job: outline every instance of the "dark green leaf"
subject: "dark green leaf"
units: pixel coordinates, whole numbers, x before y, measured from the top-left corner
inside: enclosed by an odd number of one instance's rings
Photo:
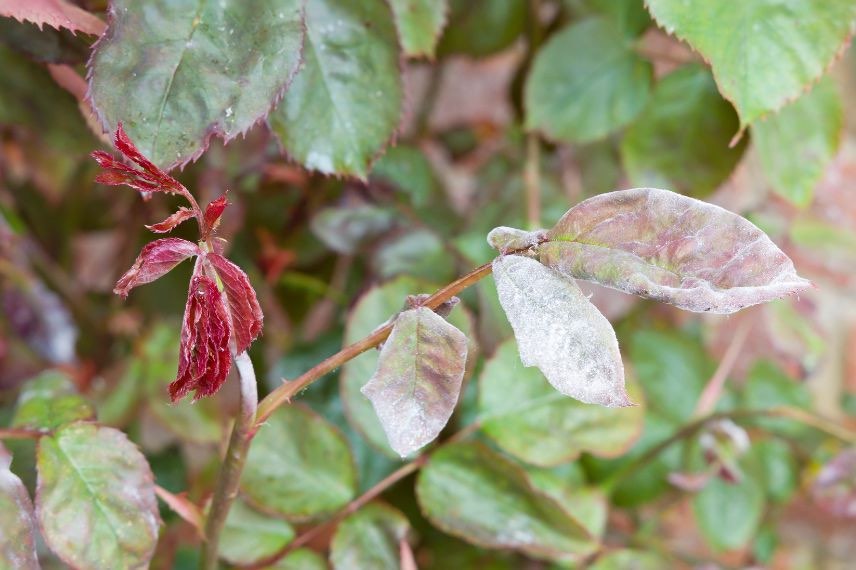
[[[450,0],[450,11],[446,28],[442,36],[438,50],[441,55],[460,53],[478,57],[490,55],[511,45],[523,31],[527,21],[527,4],[525,0]]]
[[[417,484],[417,497],[422,510],[434,525],[446,532],[478,545],[494,548],[513,548],[535,557],[562,560],[576,560],[589,554],[598,547],[587,531],[552,499],[533,488],[522,470],[500,455],[477,443],[445,445],[434,454],[420,473]]]
[[[702,534],[709,544],[716,549],[727,550],[739,548],[747,544],[755,533],[760,523],[764,507],[764,489],[752,476],[746,474],[739,483],[729,483],[715,476],[693,499],[693,512]]]
[[[525,85],[526,128],[542,131],[549,138],[566,142],[585,142],[602,138],[633,120],[642,110],[648,100],[652,79],[652,66],[634,52],[632,44],[611,21],[600,18],[589,18],[559,31],[538,53]]]
[[[283,100],[271,116],[271,126],[287,152],[306,167],[327,174],[340,174],[366,178],[372,161],[390,140],[398,124],[402,107],[402,88],[398,65],[397,39],[389,7],[381,0],[309,0],[306,9],[306,43],[304,51],[304,65]]]
[[[404,53],[409,56],[424,56],[433,57],[436,45],[441,31],[445,23],[448,8],[446,0],[390,0],[390,4],[395,20],[399,36]]]
[[[10,469],[12,457],[0,442],[0,530],[0,567],[17,570],[36,570],[40,568],[36,553],[35,536],[35,520],[32,503],[28,493],[21,480]]]
[[[614,21],[623,32],[630,36],[638,36],[651,24],[651,20],[645,8],[643,0],[564,0],[565,4],[570,8],[575,16],[601,15]]]
[[[95,413],[91,406],[77,391],[71,380],[61,371],[49,370],[30,380],[26,383],[18,399],[18,405],[12,422],[12,426],[33,429],[53,430],[65,424],[80,420],[94,419]]]
[[[112,132],[120,121],[141,152],[162,168],[171,168],[196,159],[207,147],[210,137],[215,133],[228,141],[243,132],[265,117],[298,68],[304,33],[300,0],[215,0],[145,3],[128,0],[115,0],[111,6],[111,23],[90,61],[90,97],[105,128]]]
[[[321,210],[312,218],[310,227],[315,235],[331,249],[342,254],[352,254],[368,242],[391,229],[395,220],[395,214],[390,209],[369,204],[359,204],[357,205],[331,206]]]
[[[407,275],[412,277],[446,282],[452,280],[455,275],[455,266],[454,259],[450,255],[441,237],[428,229],[415,229],[385,241],[377,251],[374,260],[375,271],[384,280],[401,275]]]
[[[627,131],[621,145],[622,160],[633,185],[672,188],[683,194],[701,197],[709,194],[728,178],[742,156],[746,146],[745,139],[730,149],[729,142],[739,127],[739,120],[732,106],[719,95],[710,72],[700,64],[691,64],[680,68],[659,81],[650,102],[640,117]]]
[[[258,511],[249,506],[243,500],[237,499],[233,504],[230,510],[222,532],[219,548],[219,554],[221,558],[233,564],[242,565],[249,565],[273,555],[292,541],[295,535],[294,530],[289,523]]]
[[[423,153],[416,147],[399,144],[389,149],[373,166],[371,174],[372,180],[377,179],[388,182],[410,197],[410,203],[415,207],[427,206],[439,190],[438,184],[431,165]]]
[[[290,405],[279,408],[259,430],[250,448],[240,487],[253,507],[299,520],[307,519],[332,512],[343,506],[353,497],[356,487],[356,474],[350,451],[342,435],[318,415],[299,405]]]
[[[61,559],[72,567],[111,570],[118,568],[141,568],[147,566],[156,544],[160,522],[151,471],[144,457],[125,435],[117,430],[88,423],[74,423],[61,428],[54,435],[40,439],[37,454],[38,484],[36,498],[36,509],[43,535],[48,545]]]
[[[27,22],[19,22],[10,18],[0,18],[0,41],[12,48],[39,62],[62,64],[76,64],[85,62],[89,51],[89,43],[81,36],[77,36],[65,29],[59,30],[51,28],[39,29],[35,24]]]
[[[400,570],[400,542],[406,539],[410,526],[406,518],[396,509],[376,502],[362,508],[344,520],[338,527],[332,541],[330,558],[335,570],[365,569],[380,570]]]

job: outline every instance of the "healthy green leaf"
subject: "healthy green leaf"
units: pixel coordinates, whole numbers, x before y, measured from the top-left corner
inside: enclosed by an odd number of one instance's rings
[[[814,189],[838,150],[844,126],[843,105],[834,82],[828,78],[824,78],[809,92],[777,112],[752,125],[752,135],[766,175],[775,191],[799,206],[807,206],[811,201]]]
[[[643,0],[564,0],[565,5],[569,7],[575,16],[601,15],[614,21],[623,32],[629,36],[634,37],[640,35],[651,23],[651,19],[645,8]]]
[[[566,142],[584,142],[600,139],[630,122],[640,113],[648,101],[652,78],[652,66],[633,51],[632,40],[628,38],[609,20],[593,17],[572,25],[555,34],[545,46],[539,50],[525,84],[526,127],[542,132],[551,139]]]
[[[380,570],[400,570],[400,542],[406,539],[410,526],[406,518],[397,509],[378,503],[373,503],[362,508],[344,520],[338,527],[332,540],[330,558],[335,570],[365,569]]]
[[[397,40],[391,14],[383,0],[309,0],[306,9],[306,41],[303,66],[283,100],[270,117],[271,126],[287,152],[306,167],[327,174],[340,174],[365,178],[373,160],[388,143],[398,125],[402,107],[402,88],[398,64]]]
[[[13,458],[0,442],[0,530],[0,567],[18,570],[36,570],[40,568],[36,553],[35,538],[35,520],[32,503],[25,487],[20,479],[9,469]]]
[[[384,280],[402,275],[445,282],[453,279],[456,275],[456,266],[442,238],[429,229],[418,228],[385,240],[376,251],[372,264],[377,275]]]
[[[372,180],[379,180],[389,182],[401,191],[409,196],[411,205],[420,208],[429,206],[439,189],[435,175],[430,163],[422,151],[415,147],[400,144],[388,149],[386,153],[374,163],[371,173]]]
[[[258,431],[250,448],[241,482],[241,489],[253,507],[297,520],[303,520],[332,512],[346,504],[354,495],[356,488],[356,474],[350,451],[342,435],[318,415],[298,404],[279,408]]]
[[[702,534],[709,544],[716,549],[727,550],[739,548],[748,543],[760,524],[764,508],[764,489],[753,477],[746,475],[737,483],[727,482],[718,477],[714,478],[693,498],[693,512]]]
[[[152,474],[145,458],[123,433],[112,428],[79,422],[60,428],[54,435],[40,439],[37,454],[38,480],[36,498],[36,510],[44,538],[50,548],[66,563],[73,567],[112,570],[118,568],[146,568],[155,548],[160,524]]]
[[[621,145],[622,159],[631,181],[636,185],[674,188],[684,195],[701,196],[709,194],[727,179],[743,154],[746,146],[745,139],[730,149],[729,142],[739,127],[739,120],[732,106],[719,95],[710,72],[700,64],[691,64],[682,67],[660,80],[646,109],[627,131]]]
[[[589,280],[623,291],[675,305],[685,310],[725,314],[802,291],[810,287],[810,283],[797,275],[792,262],[764,233],[749,221],[720,207],[664,190],[649,188],[637,188],[599,195],[584,201],[568,211],[548,233],[550,241],[539,246],[541,262],[570,277]]]
[[[312,550],[305,548],[300,548],[292,552],[274,564],[265,568],[265,570],[328,570],[327,564],[321,556]]]
[[[298,69],[304,34],[301,0],[213,0],[146,3],[129,0],[116,0],[111,4],[112,22],[90,60],[90,96],[104,128],[112,132],[120,121],[141,152],[162,168],[181,166],[196,158],[206,149],[211,135],[216,134],[228,141],[245,132],[266,115]]]
[[[233,503],[226,520],[221,536],[219,548],[219,556],[230,563],[238,565],[251,565],[276,553],[292,541],[295,535],[294,529],[289,523],[258,511],[249,506],[243,500],[239,499]]]
[[[811,395],[806,386],[785,374],[782,370],[772,363],[765,361],[760,361],[748,373],[742,395],[742,403],[745,408],[756,410],[773,408],[779,406],[788,406],[807,409],[811,406]],[[771,432],[778,433],[784,436],[797,437],[805,434],[810,429],[801,423],[785,418],[756,418],[751,423]]]
[[[525,0],[450,0],[450,11],[446,28],[442,36],[438,50],[441,55],[465,54],[477,57],[487,56],[502,50],[511,45],[522,34],[527,18],[527,4]]]
[[[310,226],[314,234],[331,249],[336,252],[348,255],[355,253],[359,248],[392,228],[395,222],[395,214],[391,209],[370,204],[359,204],[356,205],[331,206],[324,208],[314,215],[310,222]]]
[[[434,453],[426,466],[421,470],[417,483],[416,492],[422,511],[434,525],[442,530],[475,544],[491,548],[511,548],[535,557],[562,560],[576,560],[589,554],[598,547],[587,531],[552,499],[532,487],[525,474],[518,466],[484,446],[476,443],[457,443],[444,446]]]
[[[758,459],[757,463],[763,477],[763,485],[767,495],[772,502],[783,503],[791,498],[799,485],[799,478],[798,467],[792,450],[785,441],[775,438],[771,438],[753,443],[751,451]]]
[[[644,411],[642,406],[614,409],[583,403],[558,393],[537,369],[523,367],[517,353],[517,346],[512,338],[499,347],[483,369],[479,385],[479,404],[482,430],[505,451],[528,463],[541,466],[554,466],[574,459],[585,451],[599,456],[612,457],[622,454],[636,441],[642,430]]]
[[[30,380],[26,383],[20,394],[12,425],[16,427],[34,429],[53,430],[65,424],[80,420],[94,419],[95,413],[91,406],[77,391],[71,380],[60,371],[49,370]]]
[[[776,0],[727,0],[712,2],[705,0],[648,0],[647,6],[659,25],[685,40],[711,64],[719,90],[737,108],[742,128],[769,112],[775,111],[800,95],[807,87],[821,76],[840,53],[850,36],[856,12],[856,4],[848,0],[794,0],[787,2]]]
[[[412,57],[426,56],[433,58],[437,42],[446,20],[446,13],[448,9],[447,0],[390,0],[389,4],[392,10],[402,47],[405,54]]]
[[[493,272],[502,306],[514,331],[523,364],[527,366],[537,366],[555,389],[584,403],[616,407],[632,405],[624,386],[624,372],[616,336],[608,320],[595,308],[572,280],[532,259],[515,255],[499,256],[493,263]]]
[[[381,349],[376,372],[360,390],[371,401],[388,437],[391,448],[404,457],[434,440],[447,423],[457,403],[466,366],[468,345],[464,334],[431,309],[420,307],[400,313],[394,322],[393,330]]]

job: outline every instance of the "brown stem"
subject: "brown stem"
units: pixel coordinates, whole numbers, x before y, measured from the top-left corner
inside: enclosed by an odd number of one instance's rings
[[[38,439],[45,435],[49,435],[48,433],[43,431],[19,428],[0,428],[0,440],[5,439]]]
[[[230,439],[218,478],[208,514],[206,518],[204,534],[205,538],[200,565],[201,570],[216,570],[218,556],[219,538],[232,503],[237,495],[241,476],[253,430],[258,399],[256,377],[252,363],[246,351],[233,356],[240,383],[240,410],[233,427]]]
[[[698,401],[694,416],[699,417],[705,416],[713,411],[721,395],[728,377],[736,362],[751,329],[753,322],[749,320],[743,322],[734,335],[718,367],[706,385]]]
[[[537,133],[533,132],[527,135],[526,140],[526,159],[524,167],[524,180],[525,186],[527,219],[529,228],[533,230],[541,227],[541,200],[540,177],[540,142]]]
[[[345,347],[340,351],[324,360],[294,380],[285,382],[270,393],[260,402],[256,416],[256,421],[253,433],[263,424],[278,407],[290,401],[292,397],[312,383],[332,371],[364,352],[381,344],[389,335],[392,329],[392,323],[387,323],[363,339]],[[422,305],[431,309],[435,309],[443,303],[491,273],[493,264],[488,263],[479,267],[455,281],[438,290],[424,301]]]

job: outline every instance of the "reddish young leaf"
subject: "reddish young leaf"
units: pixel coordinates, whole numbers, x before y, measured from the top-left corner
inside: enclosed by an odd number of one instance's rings
[[[0,16],[10,17],[22,22],[26,21],[34,23],[41,29],[43,24],[56,29],[65,28],[73,32],[81,31],[93,35],[101,35],[105,28],[104,22],[94,15],[71,3],[66,0],[0,0]]]
[[[174,402],[179,400],[192,390],[196,391],[194,400],[214,394],[223,384],[231,366],[231,356],[229,350],[230,325],[221,294],[213,280],[204,275],[195,275],[192,279],[188,295],[181,334],[179,365],[176,380],[169,385],[170,398]]]
[[[236,349],[238,353],[244,352],[261,332],[263,323],[263,315],[254,290],[251,285],[247,276],[242,269],[217,253],[210,253],[205,257],[215,269],[223,284],[224,290],[228,303]]]
[[[156,233],[165,233],[169,232],[177,226],[190,218],[194,217],[194,211],[185,207],[181,207],[181,208],[161,222],[151,225],[146,225],[146,228]]]
[[[144,246],[134,264],[118,281],[113,292],[125,298],[134,287],[154,281],[169,271],[182,261],[187,258],[201,253],[197,245],[189,241],[178,238],[164,238],[149,243]]]
[[[219,224],[221,216],[228,204],[226,196],[223,195],[207,205],[204,215],[205,225],[209,232],[210,231],[216,229]]]
[[[110,185],[127,185],[142,192],[163,192],[187,196],[189,193],[183,185],[153,164],[139,151],[127,135],[120,122],[115,133],[114,143],[117,149],[128,159],[136,164],[138,168],[131,167],[117,160],[111,154],[101,151],[96,151],[90,154],[105,171],[96,176],[95,182]]]

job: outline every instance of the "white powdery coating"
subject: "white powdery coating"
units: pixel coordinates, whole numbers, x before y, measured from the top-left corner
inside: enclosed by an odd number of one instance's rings
[[[20,479],[10,471],[11,456],[0,443],[0,566],[23,570],[36,570],[40,568],[37,557],[34,536],[35,523],[32,504],[26,489]]]
[[[527,248],[531,248],[546,240],[547,230],[542,229],[533,231],[527,231],[504,226],[499,226],[490,231],[487,236],[487,241],[490,246],[504,254],[516,250],[523,250]]]
[[[468,347],[466,335],[430,309],[421,307],[402,312],[396,319],[391,333],[381,350],[376,371],[370,380],[360,390],[372,403],[393,450],[404,457],[434,440],[447,423],[457,402],[466,365]]]
[[[586,403],[603,405],[609,407],[622,407],[632,405],[624,387],[624,372],[616,336],[609,322],[588,300],[573,281],[532,259],[514,255],[498,257],[492,264],[500,301],[513,328],[523,365],[538,367],[553,387],[562,393]]]

